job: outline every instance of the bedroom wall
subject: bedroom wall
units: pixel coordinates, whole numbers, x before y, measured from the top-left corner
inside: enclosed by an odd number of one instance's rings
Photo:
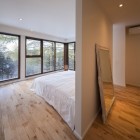
[[[20,61],[21,67],[20,78],[19,80],[15,80],[14,79],[14,83],[16,81],[24,80],[25,78],[25,36],[33,37],[38,38],[50,40],[64,42],[70,41],[69,40],[65,40],[65,39],[49,35],[38,33],[33,31],[29,31],[27,30],[21,29],[14,27],[12,27],[5,25],[0,24],[0,32],[15,34],[20,35],[21,37],[21,42],[20,46],[21,48]],[[11,83],[12,83],[13,81],[9,81],[9,82],[0,83],[0,85]],[[71,40],[73,39],[69,39]]]
[[[139,86],[140,88],[140,73],[139,75],[140,71],[140,34],[134,35],[129,35],[127,32],[126,37],[126,84],[137,86]]]
[[[125,27],[122,25],[116,24],[114,25],[113,26],[113,79],[114,85],[126,86],[125,85],[125,51],[126,47],[125,44],[126,46],[125,42],[126,38],[125,33]]]
[[[76,125],[75,134],[76,134],[82,139],[91,125],[95,119],[100,108],[100,101],[99,94],[97,86],[97,73],[96,68],[95,47],[95,43],[110,48],[112,51],[112,23],[104,13],[100,7],[96,4],[96,0],[77,0],[76,3],[76,56]]]

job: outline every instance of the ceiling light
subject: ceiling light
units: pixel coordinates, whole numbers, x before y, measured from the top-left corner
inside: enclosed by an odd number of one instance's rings
[[[123,4],[119,4],[119,7],[123,7]]]
[[[20,18],[19,17],[19,21],[22,21],[24,19]]]

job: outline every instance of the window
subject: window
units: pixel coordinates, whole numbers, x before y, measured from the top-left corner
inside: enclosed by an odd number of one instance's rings
[[[56,43],[56,70],[60,70],[64,68],[64,44],[62,43]]]
[[[41,72],[41,63],[42,59],[41,52],[41,42],[40,40],[32,39],[28,39],[27,37],[26,42],[26,76],[32,76],[30,75],[40,74]]]
[[[41,45],[39,40],[37,40],[27,39],[27,43],[26,46],[27,44],[26,49],[26,55],[31,55],[29,56],[36,55],[40,55],[41,53]]]
[[[20,63],[19,56],[19,45],[20,37],[16,35],[13,35],[0,33],[0,82],[13,79],[18,79],[20,74],[19,73],[19,61]]]
[[[43,41],[43,72],[48,72],[56,70],[55,69],[54,62],[55,60],[54,59],[55,47],[54,42],[47,41]]]
[[[69,43],[68,46],[68,55],[69,69],[71,70],[75,70],[75,43]]]
[[[50,41],[45,40],[41,39],[37,39],[29,37],[26,37],[26,77],[31,76],[38,74],[42,74],[47,72],[51,72],[56,70],[60,70],[64,68],[64,43],[61,43]]]

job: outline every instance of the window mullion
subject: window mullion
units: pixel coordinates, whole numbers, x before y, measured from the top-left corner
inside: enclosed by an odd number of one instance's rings
[[[41,72],[43,75],[43,40],[41,40],[41,51],[40,49],[41,53]]]
[[[54,42],[54,70],[56,70],[56,42]]]

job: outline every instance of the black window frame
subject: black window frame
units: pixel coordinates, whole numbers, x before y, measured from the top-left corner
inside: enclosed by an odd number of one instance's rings
[[[49,40],[43,39],[32,37],[26,36],[25,39],[25,75],[26,79],[28,77],[30,77],[43,74],[48,73],[55,72],[56,71],[60,71],[64,69],[65,68],[61,69],[56,70],[56,43],[59,43],[66,44],[62,42]],[[43,43],[44,41],[53,42],[54,44],[54,70],[52,71],[43,72]],[[26,75],[26,58],[41,58],[41,73],[34,74],[30,75]],[[27,55],[27,48],[26,50],[27,46],[27,39],[35,40],[39,40],[41,42],[41,46],[40,48],[41,50],[40,49],[41,54],[39,55]],[[65,51],[64,52],[65,54]]]
[[[12,81],[20,79],[20,50],[21,46],[20,48],[21,43],[21,39],[20,35],[9,33],[4,32],[0,32],[0,34],[5,35],[13,36],[18,37],[18,77],[17,78],[2,80],[4,81],[0,81],[0,83]]]
[[[54,70],[53,71],[47,71],[47,72],[45,72],[43,71],[43,75],[45,73],[53,72],[56,71],[56,44],[55,41],[45,40],[45,39],[42,39],[43,42],[51,42],[54,43]],[[44,51],[44,46],[42,51]],[[44,70],[44,67],[43,70]],[[43,52],[42,52],[43,53]],[[44,56],[43,57],[44,57]],[[43,65],[44,66],[44,65]]]
[[[28,77],[42,74],[42,67],[43,59],[42,61],[43,57],[42,52],[43,54],[42,49],[42,44],[41,40],[37,38],[31,37],[25,37],[25,77]],[[36,74],[28,75],[26,75],[26,69],[27,65],[26,62],[26,58],[41,58],[41,72]],[[40,41],[40,55],[27,55],[27,41],[28,39],[33,40],[35,40]]]
[[[64,70],[65,68],[65,43],[59,42],[55,42],[55,71]],[[63,50],[63,60],[64,58],[63,63],[63,68],[61,69],[56,69],[56,47],[57,49],[56,44],[59,43],[60,43],[64,45]]]
[[[67,68],[70,70],[74,70],[75,71],[76,62],[75,61],[75,55],[76,47],[76,43],[74,42],[69,42],[68,45],[68,67],[69,65],[69,44],[74,43],[74,69]]]

